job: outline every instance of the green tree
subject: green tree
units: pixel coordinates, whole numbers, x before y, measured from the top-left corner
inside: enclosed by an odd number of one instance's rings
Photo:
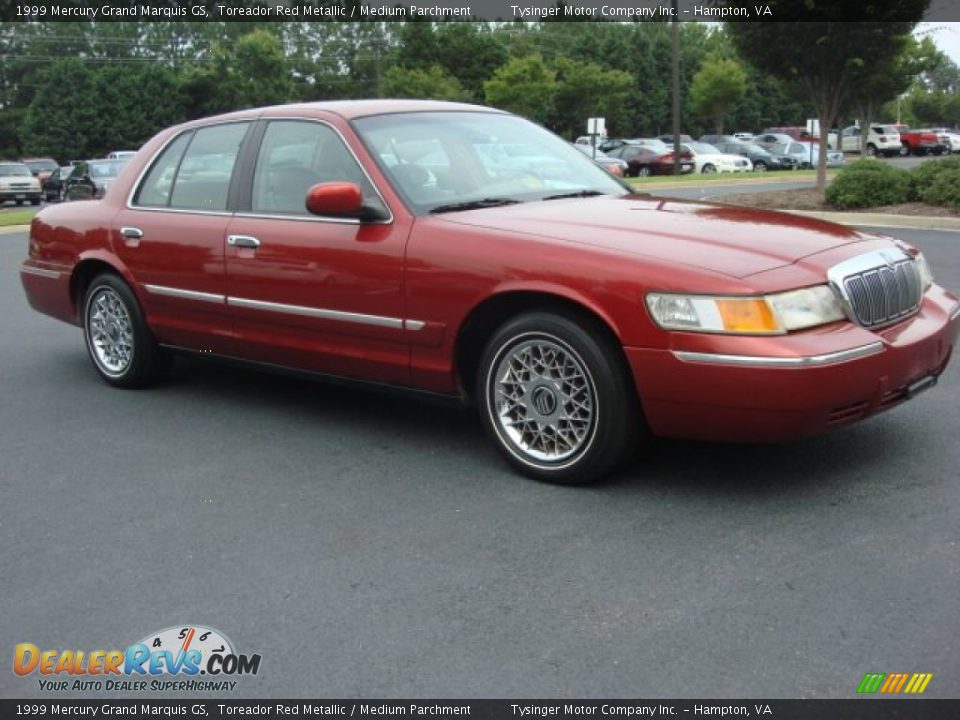
[[[698,72],[694,75],[690,89],[690,99],[694,112],[702,116],[712,119],[716,134],[723,134],[724,120],[731,111],[744,97],[747,89],[747,73],[739,62],[733,59],[722,59],[714,55],[705,59]]]
[[[484,90],[487,103],[495,107],[513,112],[540,123],[546,123],[552,111],[556,89],[556,73],[545,64],[541,54],[533,54],[520,58],[513,58],[495,71],[492,78],[484,83]]]
[[[864,3],[852,0],[769,0],[776,17],[804,17],[806,22],[727,22],[726,27],[741,57],[755,66],[766,69],[790,83],[808,97],[819,120],[821,149],[817,171],[817,187],[822,190],[826,184],[826,149],[828,133],[839,114],[852,83],[868,64],[882,65],[901,50],[895,39],[910,33],[929,5],[929,0],[904,0],[894,5],[869,5],[870,22],[843,23],[849,15],[865,12]],[[733,4],[749,6],[749,2],[738,0]]]
[[[595,63],[573,60],[558,56],[555,62],[556,78],[552,124],[555,131],[571,139],[586,131],[586,122],[589,117],[608,117],[619,113],[633,86],[633,77],[628,73],[620,70],[606,69]]]
[[[20,129],[21,144],[25,153],[31,155],[50,155],[61,161],[99,156],[99,123],[102,113],[112,111],[96,101],[94,71],[90,65],[79,59],[71,58],[53,63],[36,77],[40,85],[25,113]]]
[[[396,66],[390,68],[383,77],[383,93],[385,97],[431,99],[461,101],[469,99],[471,95],[466,92],[458,80],[437,64],[425,69],[413,69]]]
[[[891,40],[900,49],[897,53],[853,69],[850,90],[848,94],[848,106],[854,110],[860,127],[866,127],[875,120],[874,111],[904,93],[918,77],[940,64],[942,55],[929,38],[919,42],[910,35],[902,35]],[[861,152],[867,152],[868,133],[862,133],[861,138]]]

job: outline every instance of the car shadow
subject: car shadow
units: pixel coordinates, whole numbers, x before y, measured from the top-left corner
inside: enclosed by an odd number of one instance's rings
[[[886,414],[818,436],[774,445],[715,443],[653,438],[639,441],[636,457],[613,477],[589,487],[601,492],[663,492],[678,494],[766,497],[803,494],[831,484],[834,478],[888,473],[890,465],[909,452],[918,439]],[[504,470],[504,463],[487,441],[476,413],[453,402],[425,395],[276,371],[263,373],[258,368],[206,358],[178,357],[170,376],[158,388],[169,392],[187,390],[199,401],[241,400],[243,404],[357,428],[358,432],[378,432],[396,442],[408,442],[418,445],[435,444],[438,438],[463,461]]]

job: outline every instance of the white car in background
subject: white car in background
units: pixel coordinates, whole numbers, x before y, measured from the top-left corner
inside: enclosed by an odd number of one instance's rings
[[[933,128],[928,131],[937,134],[940,142],[946,146],[950,152],[955,153],[960,152],[960,130],[945,128]]]
[[[866,144],[866,154],[870,156],[884,155],[891,156],[900,154],[902,145],[899,130],[891,125],[870,124]],[[830,133],[828,137],[828,147],[832,150],[838,149],[843,152],[861,152],[861,128],[854,126],[849,126],[842,131],[842,145],[838,146],[836,133]]]
[[[817,168],[819,161],[819,143],[800,142],[790,138],[790,142],[775,144],[767,148],[772,154],[792,156],[797,162],[797,168]],[[842,167],[845,162],[843,154],[838,151],[828,150],[826,166],[829,168]]]
[[[18,207],[28,201],[34,205],[39,205],[42,200],[41,184],[33,175],[29,167],[23,163],[14,161],[0,161],[0,206],[7,201],[14,201]]]
[[[696,173],[728,173],[745,172],[752,169],[750,160],[740,155],[724,153],[714,146],[706,143],[693,141],[681,144],[681,148],[689,151],[693,158]]]
[[[743,142],[749,142],[754,141],[756,136],[752,133],[748,132],[737,132],[733,134],[734,137]]]

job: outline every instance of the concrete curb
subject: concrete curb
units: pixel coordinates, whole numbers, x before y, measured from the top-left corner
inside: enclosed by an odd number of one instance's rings
[[[763,176],[737,177],[725,178],[721,181],[708,181],[700,183],[693,180],[683,181],[657,181],[646,183],[635,183],[628,181],[631,187],[641,191],[652,190],[690,188],[699,186],[705,189],[714,186],[752,185],[757,184],[770,185],[795,183],[808,181],[815,185],[816,176],[799,177],[792,175],[787,171],[780,171],[770,178],[769,173]]]
[[[960,218],[928,216],[918,216],[872,213],[828,212],[819,211],[780,210],[793,214],[820,219],[840,224],[861,226],[912,229],[922,229],[955,232],[960,232]]]
[[[29,225],[16,225],[12,226],[4,226],[0,227],[0,235],[6,234],[10,234],[20,232],[25,232],[29,231]]]

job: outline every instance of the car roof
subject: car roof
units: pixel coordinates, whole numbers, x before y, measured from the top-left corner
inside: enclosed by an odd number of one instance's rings
[[[465,103],[427,100],[401,99],[368,99],[366,100],[344,100],[286,104],[253,108],[200,119],[184,123],[182,127],[190,127],[214,121],[251,119],[274,113],[288,115],[300,112],[306,115],[317,113],[332,113],[348,120],[369,116],[398,113],[460,111],[495,114],[508,114],[501,110],[485,106]]]

